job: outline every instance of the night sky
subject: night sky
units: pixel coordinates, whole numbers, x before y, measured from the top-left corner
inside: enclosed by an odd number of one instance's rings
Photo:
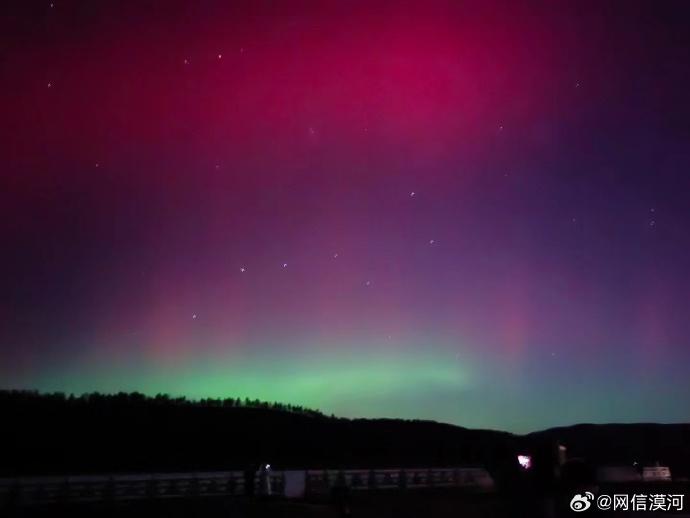
[[[295,2],[75,2],[4,2],[0,9],[0,387],[70,392],[135,390],[198,397],[239,396],[304,405],[341,416],[419,418],[520,432],[578,422],[689,421],[690,397],[690,6],[688,2]]]

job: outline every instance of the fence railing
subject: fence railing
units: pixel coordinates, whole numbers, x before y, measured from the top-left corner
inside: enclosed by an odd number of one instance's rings
[[[95,476],[41,477],[24,477],[0,479],[0,505],[24,505],[69,502],[88,502],[178,498],[228,497],[248,494],[244,473],[240,471],[219,472],[127,474]],[[493,480],[484,468],[445,468],[441,469],[383,469],[361,470],[291,470],[257,474],[254,480],[254,493],[290,497],[303,497],[313,495],[328,495],[333,489],[346,487],[354,491],[397,489],[410,489],[430,487],[456,487],[487,491],[493,489]]]
[[[493,480],[487,471],[482,468],[436,468],[432,469],[389,469],[367,470],[338,470],[306,471],[306,493],[320,493],[335,487],[344,486],[354,490],[388,489],[401,488],[399,489],[434,487],[462,487],[488,490],[493,488]]]

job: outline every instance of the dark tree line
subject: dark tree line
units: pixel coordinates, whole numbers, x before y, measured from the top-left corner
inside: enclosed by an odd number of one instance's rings
[[[152,397],[138,392],[119,392],[115,394],[104,394],[97,392],[85,393],[80,395],[68,394],[61,392],[43,393],[31,390],[0,390],[0,405],[6,402],[30,404],[34,403],[54,405],[69,405],[73,407],[96,406],[131,406],[146,407],[165,406],[215,408],[252,408],[288,412],[316,417],[320,417],[324,415],[321,411],[302,406],[277,402],[268,402],[257,399],[243,398],[215,398],[189,399],[183,396],[175,397],[160,393]]]
[[[514,439],[511,434],[467,429],[433,422],[386,419],[347,419],[330,416],[301,406],[235,398],[191,400],[160,395],[149,397],[139,393],[67,395],[20,391],[0,391],[0,415],[5,423],[0,428],[0,475],[172,471],[192,471],[242,469],[249,465],[267,462],[277,468],[361,468],[457,466],[463,464],[479,464],[510,450],[507,444]]]
[[[191,471],[243,469],[248,465],[269,462],[277,469],[446,467],[464,465],[480,465],[499,472],[516,468],[516,453],[545,451],[544,457],[548,457],[555,443],[567,445],[569,455],[583,459],[591,464],[629,464],[636,461],[645,466],[657,461],[670,466],[675,474],[690,474],[690,425],[582,425],[539,432],[523,436],[488,430],[473,430],[437,422],[391,419],[339,419],[301,406],[237,398],[193,400],[161,394],[151,397],[138,393],[66,395],[61,393],[43,394],[32,391],[0,391],[0,476],[23,474],[29,475],[156,471]]]

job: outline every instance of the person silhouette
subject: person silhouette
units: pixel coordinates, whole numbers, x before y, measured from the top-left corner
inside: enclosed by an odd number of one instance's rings
[[[270,496],[272,492],[271,481],[271,465],[266,463],[261,465],[259,472],[259,488],[261,496]]]
[[[256,472],[254,463],[250,463],[245,467],[243,475],[244,475],[244,491],[246,496],[250,498],[254,497],[255,491],[255,480]]]

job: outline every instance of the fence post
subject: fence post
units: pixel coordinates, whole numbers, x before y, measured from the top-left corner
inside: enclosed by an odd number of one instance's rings
[[[157,494],[157,482],[154,478],[150,478],[152,479],[147,480],[145,488],[145,495],[147,499],[152,499],[156,498]]]
[[[104,487],[103,494],[103,498],[105,502],[110,504],[114,501],[115,497],[115,483],[111,475],[106,482]]]
[[[377,485],[376,475],[374,470],[369,470],[368,479],[368,485],[369,489],[375,489]]]
[[[401,490],[403,490],[407,489],[407,474],[405,470],[401,468],[399,475],[398,481],[398,485]]]
[[[59,487],[57,497],[58,503],[64,503],[68,501],[70,493],[69,480],[66,478],[63,483]]]
[[[200,484],[198,478],[195,476],[190,482],[188,488],[188,495],[195,498],[200,496]]]
[[[231,473],[228,479],[226,487],[226,492],[231,495],[234,495],[236,490],[236,482],[233,474]]]

